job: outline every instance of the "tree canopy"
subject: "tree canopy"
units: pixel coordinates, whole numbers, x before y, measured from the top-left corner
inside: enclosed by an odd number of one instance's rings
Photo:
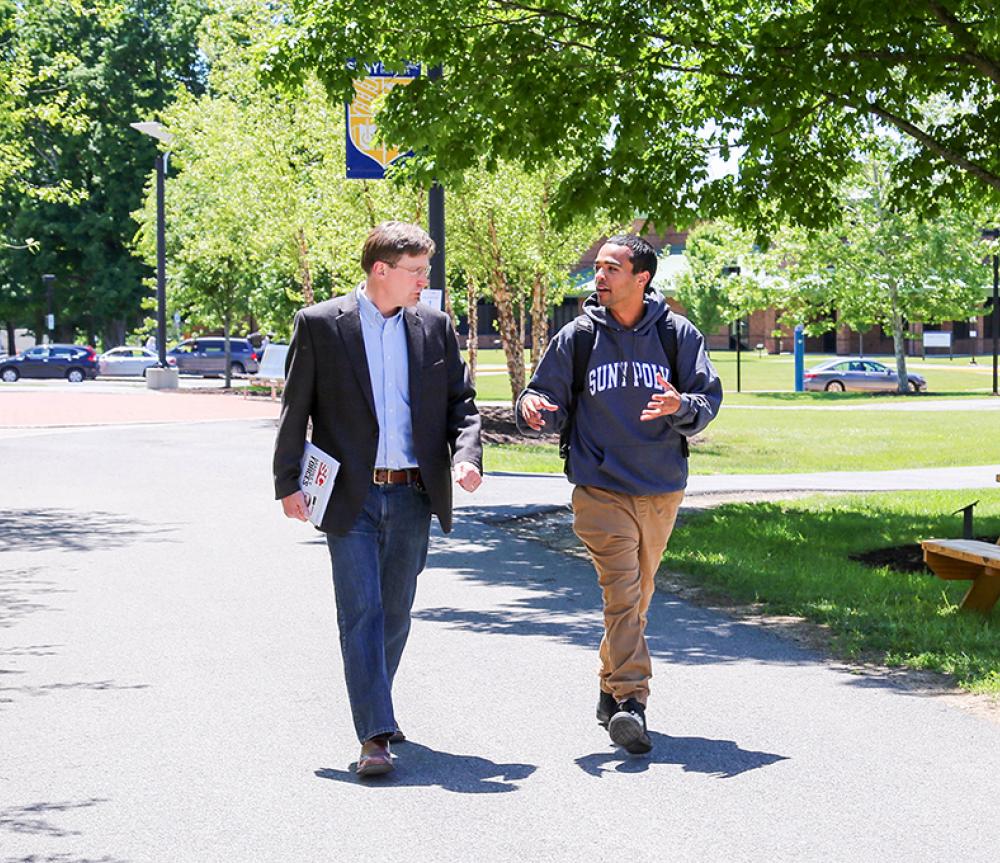
[[[54,3],[25,0],[0,8],[4,29],[0,66],[10,86],[0,105],[0,119],[13,121],[0,135],[0,154],[16,156],[0,174],[0,224],[13,239],[32,238],[38,242],[37,255],[14,249],[0,250],[0,315],[37,331],[45,308],[40,279],[42,272],[55,275],[55,313],[60,337],[72,338],[76,332],[117,342],[138,319],[146,267],[131,253],[130,242],[135,227],[128,214],[139,205],[155,151],[152,141],[129,128],[129,122],[152,119],[181,89],[201,90],[204,71],[196,46],[196,32],[206,8],[200,0],[70,0]]]
[[[873,119],[906,142],[906,154],[892,170],[892,195],[903,205],[929,215],[944,201],[1000,201],[1000,17],[992,0],[901,0],[885,4],[856,0],[636,0],[626,4],[610,0],[413,0],[402,5],[365,0],[292,0],[292,16],[274,35],[268,62],[272,78],[291,82],[314,70],[338,100],[347,96],[355,71],[346,59],[401,66],[409,60],[443,68],[439,80],[424,78],[391,94],[378,121],[389,140],[418,150],[409,170],[440,178],[462,173],[480,158],[518,160],[536,167],[555,157],[575,166],[552,196],[557,212],[605,206],[615,220],[627,220],[639,209],[660,224],[688,225],[698,218],[729,216],[765,232],[784,218],[805,226],[828,226],[838,217],[838,195],[867,124]],[[739,164],[734,174],[716,170],[731,157]]]

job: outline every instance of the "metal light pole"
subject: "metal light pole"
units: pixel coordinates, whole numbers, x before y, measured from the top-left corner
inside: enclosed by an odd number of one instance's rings
[[[741,393],[741,346],[742,324],[742,318],[738,317],[735,322],[736,338],[736,369],[737,393]],[[726,276],[740,276],[741,270],[738,265],[728,265],[723,267],[722,273]]]
[[[435,181],[428,192],[428,232],[435,245],[435,252],[431,260],[430,289],[441,291],[442,310],[447,310],[445,246],[445,203],[444,188]],[[442,67],[438,65],[429,69],[428,77],[431,81],[441,79]]]
[[[998,389],[998,353],[1000,353],[1000,255],[995,247],[992,256],[993,280],[992,311],[992,341],[993,363],[993,396],[1000,396],[1000,389]],[[1000,240],[1000,228],[984,229],[982,233],[982,239],[994,241]]]
[[[46,337],[50,343],[53,341],[55,322],[53,307],[53,288],[55,277],[53,274],[43,274],[41,278],[45,288],[47,309],[46,320],[46,329],[47,333]]]
[[[165,269],[166,261],[165,238],[165,178],[169,153],[158,153],[155,160],[156,174],[157,240],[157,338],[158,366],[165,374],[168,370],[166,358],[166,303],[165,286],[166,280]],[[138,122],[130,124],[131,127],[168,145],[173,141],[174,135],[167,131],[159,122]],[[176,386],[176,379],[172,376],[161,383],[155,375],[147,374],[147,381],[151,387]]]

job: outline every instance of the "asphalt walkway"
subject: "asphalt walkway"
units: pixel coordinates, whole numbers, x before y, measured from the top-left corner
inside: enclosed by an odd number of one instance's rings
[[[462,497],[457,529],[446,537],[435,531],[428,567],[420,581],[411,640],[396,685],[398,712],[412,742],[397,747],[399,769],[382,782],[360,783],[350,770],[358,750],[347,713],[325,545],[311,527],[284,519],[271,495],[269,468],[273,419],[24,431],[0,441],[0,791],[0,862],[144,861],[581,861],[623,856],[635,861],[821,861],[876,858],[880,861],[996,861],[995,830],[970,827],[970,801],[992,800],[1000,773],[1000,726],[882,677],[849,672],[760,628],[658,593],[648,619],[655,674],[649,716],[656,746],[651,758],[633,759],[616,750],[593,720],[600,599],[590,565],[504,531],[495,521],[509,512],[566,501],[568,487],[559,477],[489,476],[478,494]]]

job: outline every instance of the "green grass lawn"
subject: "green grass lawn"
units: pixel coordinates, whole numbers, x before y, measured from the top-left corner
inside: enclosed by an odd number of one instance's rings
[[[860,411],[751,409],[729,410],[723,410],[692,448],[690,467],[692,474],[779,473],[904,469],[1000,463],[1000,412],[967,410],[941,412],[858,410]],[[486,469],[537,472],[561,472],[562,464],[554,445],[487,445]]]
[[[928,574],[905,574],[885,567],[872,568],[848,558],[850,554],[913,543],[925,538],[961,536],[961,521],[950,513],[977,498],[975,533],[995,538],[1000,532],[1000,491],[970,491],[887,493],[845,497],[817,497],[781,503],[727,505],[686,518],[673,535],[664,559],[668,569],[741,603],[758,602],[766,613],[798,615],[829,627],[837,651],[843,655],[953,674],[960,686],[973,691],[1000,693],[1000,610],[985,618],[957,610],[969,582],[946,582]]]
[[[741,354],[741,394],[736,392],[736,352],[715,351],[711,358],[723,382],[727,401],[732,404],[747,404],[788,403],[789,399],[806,403],[841,403],[857,400],[874,403],[899,397],[892,395],[872,395],[861,393],[794,393],[794,359],[790,354],[757,356],[754,351]],[[972,367],[966,357],[950,361],[945,357],[934,357],[930,359],[907,358],[908,369],[927,377],[929,393],[914,397],[980,397],[992,392],[992,366],[990,357],[980,357],[978,365]],[[511,394],[503,350],[485,350],[479,352],[478,365],[482,372],[477,378],[478,397],[481,401],[510,400]],[[828,359],[836,358],[831,355],[806,355],[806,369]],[[880,356],[872,359],[894,367],[894,358]]]

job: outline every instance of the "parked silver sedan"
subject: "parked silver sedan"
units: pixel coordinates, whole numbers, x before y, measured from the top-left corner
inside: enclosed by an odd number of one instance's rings
[[[846,391],[893,392],[898,391],[898,377],[895,370],[879,362],[861,359],[838,359],[825,361],[804,373],[804,388],[809,391]],[[907,373],[909,391],[917,392],[925,391],[927,387],[926,379],[917,374]]]
[[[119,346],[108,351],[98,357],[98,366],[99,374],[103,376],[145,376],[147,368],[158,366],[158,357],[156,353],[146,348],[138,346]],[[172,357],[167,357],[168,366],[176,366],[176,360]]]

